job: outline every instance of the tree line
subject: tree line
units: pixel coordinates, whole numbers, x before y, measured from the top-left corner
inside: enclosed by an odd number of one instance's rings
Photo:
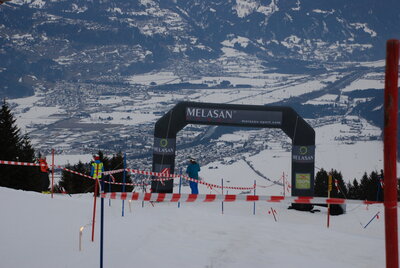
[[[328,179],[330,174],[332,177],[332,188],[330,196],[334,198],[339,198],[363,200],[374,201],[384,201],[384,185],[383,170],[379,171],[372,171],[369,175],[365,172],[360,181],[360,183],[356,178],[351,182],[345,183],[342,176],[341,172],[336,170],[332,170],[329,172],[321,168],[317,173],[315,178],[315,182],[314,195],[320,197],[328,197]],[[397,190],[398,194],[398,200],[400,200],[399,192],[399,186]]]
[[[36,157],[34,148],[32,146],[28,135],[22,135],[20,130],[17,126],[16,121],[8,105],[4,99],[0,112],[0,159],[5,160],[23,162],[36,162]],[[39,167],[16,166],[6,165],[0,165],[0,186],[21,190],[34,191],[39,192],[48,190],[49,185],[48,174],[42,175]]]

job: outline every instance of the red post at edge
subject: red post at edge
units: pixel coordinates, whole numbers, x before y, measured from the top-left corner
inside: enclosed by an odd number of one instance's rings
[[[54,188],[54,149],[52,149],[52,175],[51,190],[51,198],[53,198]]]
[[[388,40],[386,48],[387,49],[386,62],[385,82],[384,105],[384,180],[385,188],[384,196],[385,218],[385,234],[386,256],[386,268],[398,268],[398,237],[397,214],[397,142],[398,92],[398,76],[399,54],[399,40]]]

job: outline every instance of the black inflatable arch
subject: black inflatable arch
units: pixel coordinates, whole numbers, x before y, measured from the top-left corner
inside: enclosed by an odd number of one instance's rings
[[[315,131],[309,124],[290,107],[241,105],[233,104],[200,103],[194,102],[180,102],[172,109],[156,122],[154,134],[153,159],[153,164],[152,168],[154,172],[165,172],[174,173],[175,163],[176,139],[177,133],[181,130],[188,124],[219,125],[248,127],[269,128],[279,128],[283,130],[287,136],[291,138],[292,142],[292,172],[291,179],[293,196],[314,196],[314,190],[315,140]],[[153,181],[151,187],[153,192],[164,193],[172,193],[173,189],[173,181],[171,180],[163,184],[157,181]]]

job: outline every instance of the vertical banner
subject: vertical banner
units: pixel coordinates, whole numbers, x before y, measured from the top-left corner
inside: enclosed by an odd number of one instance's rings
[[[314,173],[315,151],[315,146],[305,145],[294,145],[292,148],[292,195],[297,196],[313,196],[314,192]]]
[[[153,171],[161,173],[168,175],[173,173],[175,157],[176,145],[176,138],[166,138],[154,137],[153,152]],[[163,182],[157,181],[152,181],[151,186],[152,192],[167,193],[172,193],[173,189],[173,180]]]

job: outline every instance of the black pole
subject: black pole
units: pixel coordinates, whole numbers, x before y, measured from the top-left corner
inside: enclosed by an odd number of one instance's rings
[[[103,268],[103,255],[104,233],[104,198],[101,198],[101,223],[100,229],[101,227],[100,242],[100,268]],[[102,189],[101,191],[103,194],[105,189],[104,180],[102,180],[101,187]]]

